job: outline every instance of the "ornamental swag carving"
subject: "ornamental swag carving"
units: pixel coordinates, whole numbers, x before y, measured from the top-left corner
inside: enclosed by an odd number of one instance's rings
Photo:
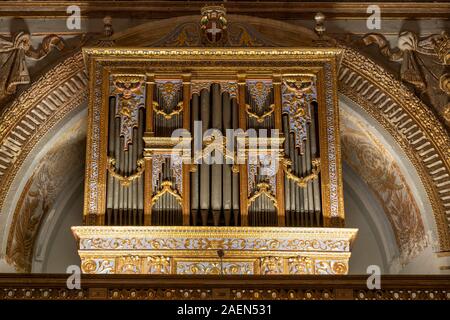
[[[20,32],[9,40],[0,38],[0,101],[15,93],[18,85],[29,84],[30,82],[30,77],[27,65],[27,59],[40,60],[44,58],[55,48],[60,51],[64,48],[64,44],[61,38],[56,35],[49,35],[44,38],[37,48],[34,48],[31,43],[31,34],[24,32]]]

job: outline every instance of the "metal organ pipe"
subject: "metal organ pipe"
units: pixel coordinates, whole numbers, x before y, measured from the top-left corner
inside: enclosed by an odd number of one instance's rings
[[[190,194],[191,198],[191,207],[192,223],[194,226],[198,225],[199,196],[200,192],[199,187],[199,170],[197,165],[195,172],[190,173],[191,186],[191,190]],[[193,132],[194,128],[194,122],[200,120],[199,96],[197,94],[193,94],[191,102],[191,126]],[[195,156],[196,147],[194,145],[195,141],[191,144],[192,156]]]
[[[222,202],[222,165],[214,163],[210,166],[211,172],[211,206],[214,226],[219,226],[221,216]],[[212,128],[220,130],[222,133],[222,101],[221,97],[219,84],[212,84],[211,88],[212,102],[212,112],[211,116],[212,120],[211,122]],[[211,155],[211,157],[215,157],[216,150]]]
[[[233,189],[232,180],[232,176],[231,165],[227,163],[226,157],[224,163],[221,167],[222,168],[223,184],[222,182],[223,190],[223,199],[224,221],[226,226],[229,226],[231,222],[232,195],[232,187]],[[230,101],[230,97],[228,93],[224,93],[222,96],[222,110],[223,120],[222,131],[225,137],[226,133],[226,129],[232,129],[232,113]],[[228,141],[227,146],[228,148]]]

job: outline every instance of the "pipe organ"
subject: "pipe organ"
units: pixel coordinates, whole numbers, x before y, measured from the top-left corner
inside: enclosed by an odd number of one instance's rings
[[[340,50],[333,48],[307,49],[151,49],[85,48],[84,53],[90,76],[90,95],[84,219],[85,226],[72,227],[78,241],[83,273],[255,274],[342,274],[347,272],[351,244],[357,230],[343,228],[344,217],[338,131],[338,114],[336,92],[336,71]]]

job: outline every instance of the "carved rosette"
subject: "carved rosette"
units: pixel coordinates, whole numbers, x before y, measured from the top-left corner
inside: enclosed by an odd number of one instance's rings
[[[325,259],[321,258],[316,258],[308,256],[297,256],[299,257],[288,258],[288,274],[333,274],[340,275],[347,274],[348,270],[348,261],[344,260]]]
[[[106,274],[115,273],[115,259],[110,259],[102,257],[97,257],[93,258],[89,257],[90,258],[82,258],[81,269],[83,273],[92,274]]]

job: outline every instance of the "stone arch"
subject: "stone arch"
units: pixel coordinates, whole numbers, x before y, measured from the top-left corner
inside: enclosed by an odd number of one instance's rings
[[[339,92],[360,106],[369,114],[391,135],[414,166],[421,179],[432,207],[439,239],[439,251],[450,251],[449,228],[447,218],[450,214],[450,175],[450,140],[443,126],[430,110],[402,84],[373,61],[351,48],[345,48],[339,75]],[[3,237],[0,253],[6,252],[7,239],[13,231],[6,229],[16,217],[12,214],[18,198],[13,196],[19,185],[13,186],[18,172],[39,142],[52,128],[65,119],[70,112],[86,100],[87,91],[86,86],[88,81],[82,58],[82,54],[79,52],[63,61],[37,81],[8,107],[0,117],[0,206],[1,210],[0,223],[0,233]],[[260,39],[266,39],[280,46],[305,46],[317,40],[313,32],[305,28],[274,20],[230,15],[230,20],[243,21],[249,26],[246,30],[253,36],[263,35]],[[159,41],[163,33],[181,32],[178,26],[198,21],[198,16],[190,16],[146,23],[116,34],[113,38],[117,45],[150,45]],[[149,34],[148,30],[159,30]]]

